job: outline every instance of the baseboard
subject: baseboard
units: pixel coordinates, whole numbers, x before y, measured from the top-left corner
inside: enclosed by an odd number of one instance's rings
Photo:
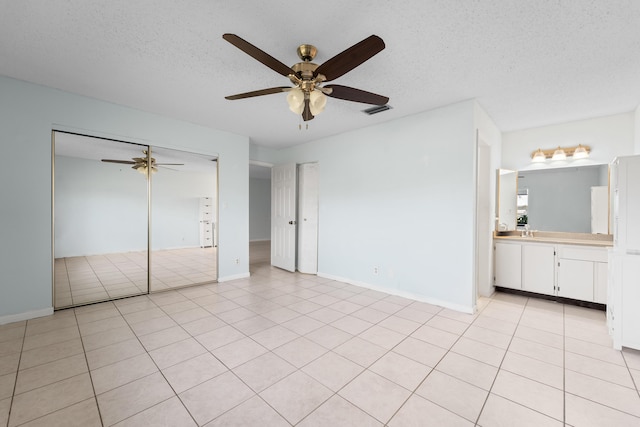
[[[250,277],[250,272],[245,272],[247,273],[242,273],[223,277],[219,277],[218,280],[219,283],[224,282],[235,280],[242,279]]]
[[[360,287],[381,292],[392,295],[414,300],[419,302],[423,302],[460,312],[471,314],[475,312],[474,306],[465,306],[457,304],[453,304],[449,302],[405,291],[372,285],[364,282],[361,282],[324,273],[319,272],[316,274],[320,277],[351,284]]]
[[[0,325],[21,321],[52,315],[54,311],[52,306],[47,308],[38,310],[34,310],[16,314],[10,315],[0,316]]]

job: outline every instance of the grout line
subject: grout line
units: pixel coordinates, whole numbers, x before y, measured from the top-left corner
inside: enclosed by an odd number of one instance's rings
[[[116,305],[116,308],[125,322],[128,326],[147,356],[156,367],[157,371],[143,377],[142,378],[152,375],[156,373],[160,373],[167,384],[173,392],[185,409],[196,425],[198,424],[193,415],[186,406],[174,388],[168,380],[165,375],[155,361],[141,341],[140,338],[133,329],[132,325],[129,322],[124,316],[124,315]],[[171,318],[161,307],[157,305],[154,301],[147,297],[149,301]],[[134,416],[149,409],[149,408],[145,408],[135,414],[133,414],[129,417],[125,418],[126,419]],[[173,396],[169,398],[157,403],[150,407],[151,408],[172,398]],[[138,378],[128,383],[129,384],[138,380],[141,378]],[[113,390],[127,384],[124,384],[112,389]],[[191,336],[186,330],[184,331],[190,336]],[[183,330],[182,325],[178,324]],[[137,355],[133,357],[137,357]],[[118,421],[120,422],[124,420]]]
[[[29,320],[25,321],[24,330],[22,338],[22,342],[18,358],[18,363],[16,367],[14,383],[10,399],[9,406],[9,410],[7,414],[7,427],[9,424],[11,419],[11,415],[13,407],[13,403],[17,386],[18,377],[20,370],[20,366],[24,347],[24,343],[26,338],[26,333]]]
[[[530,299],[527,297],[523,306],[518,320],[512,334],[499,366],[495,376],[489,389],[487,395],[475,421],[475,425],[479,425],[479,421],[488,400],[491,395],[491,392],[499,374],[502,368],[502,365],[512,343],[518,328]],[[530,410],[531,408],[526,407]]]
[[[631,380],[634,385],[639,396],[640,398],[640,389],[639,385],[636,381],[631,371],[632,368],[629,365],[626,359],[624,351],[620,351],[621,354],[626,367],[629,373]]]
[[[87,368],[87,371],[93,392],[93,396],[94,400],[98,413],[99,418],[102,425],[104,425],[102,414],[97,400],[97,396],[90,367],[87,356],[87,352],[84,345],[84,341],[81,333],[75,309],[73,310],[77,328],[78,328],[78,332],[80,339]]]

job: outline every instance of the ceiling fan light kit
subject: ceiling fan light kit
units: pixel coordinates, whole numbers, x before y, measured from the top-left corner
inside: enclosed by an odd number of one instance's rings
[[[238,94],[224,97],[229,100],[234,100],[277,93],[287,92],[287,102],[290,110],[296,114],[302,115],[304,121],[310,120],[323,111],[327,102],[327,96],[354,102],[358,102],[380,106],[388,103],[390,98],[362,90],[340,85],[330,85],[320,86],[325,82],[333,80],[345,74],[365,62],[385,48],[384,43],[380,37],[373,35],[352,46],[320,65],[311,62],[317,54],[317,48],[309,44],[303,44],[298,47],[297,53],[302,62],[296,63],[291,68],[234,34],[223,34],[224,39],[257,60],[290,80],[294,87],[277,87]]]

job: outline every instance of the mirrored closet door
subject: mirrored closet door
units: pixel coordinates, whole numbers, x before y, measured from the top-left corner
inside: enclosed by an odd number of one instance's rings
[[[54,132],[54,308],[61,308],[129,296],[148,292],[148,180],[141,166],[133,167],[146,161],[147,146],[87,137],[68,133]]]
[[[216,209],[217,181],[217,161],[215,157],[162,148],[152,148],[152,155],[158,164],[157,171],[152,173],[151,200],[151,271],[150,292],[174,288],[217,281]]]
[[[196,284],[215,282],[217,278],[216,211],[217,183],[217,157],[55,131],[53,135],[54,155],[53,177],[54,279],[53,299],[55,309],[59,309]]]

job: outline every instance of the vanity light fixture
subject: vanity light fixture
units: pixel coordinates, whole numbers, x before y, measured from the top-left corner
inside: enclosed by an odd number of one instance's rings
[[[546,161],[546,159],[550,159],[554,161],[559,160],[565,160],[569,157],[576,159],[583,159],[589,157],[590,147],[585,145],[579,144],[578,146],[568,147],[558,147],[554,149],[543,150],[539,148],[531,154],[532,162],[537,163]]]

